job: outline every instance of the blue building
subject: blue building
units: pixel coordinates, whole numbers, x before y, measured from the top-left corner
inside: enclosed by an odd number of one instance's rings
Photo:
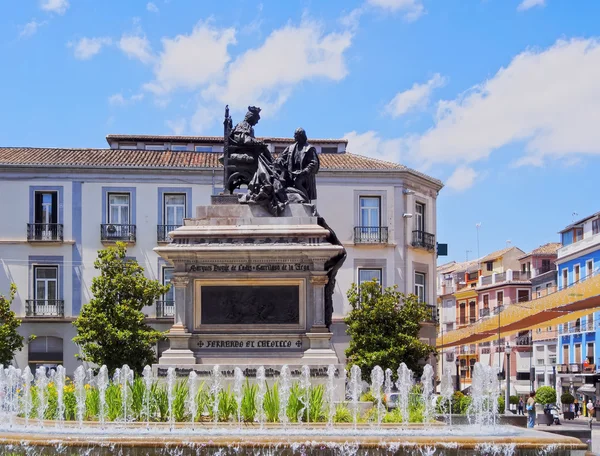
[[[558,326],[558,376],[561,381],[563,391],[575,392],[580,400],[590,398],[594,401],[600,397],[600,311],[595,311],[586,316]],[[562,247],[558,251],[557,266],[558,288],[562,289],[587,279],[600,272],[600,211],[569,225],[560,231]]]

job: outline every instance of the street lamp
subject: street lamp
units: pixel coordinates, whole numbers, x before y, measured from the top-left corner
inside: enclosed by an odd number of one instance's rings
[[[455,351],[455,356],[456,376],[456,391],[460,391],[460,377],[459,370],[460,362],[458,358],[458,355]]]
[[[510,413],[510,381],[511,375],[510,358],[510,354],[511,347],[509,342],[507,340],[505,349],[506,353],[507,360],[506,373],[507,371],[506,382],[505,405],[505,412],[506,414]]]

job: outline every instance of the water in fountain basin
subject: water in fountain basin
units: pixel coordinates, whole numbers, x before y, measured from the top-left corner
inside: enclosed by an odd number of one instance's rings
[[[291,382],[290,378],[291,374],[288,365],[284,365],[281,369],[280,376],[279,392],[280,398],[279,420],[285,428],[289,422],[287,412],[290,394]]]
[[[359,408],[359,404],[360,396],[362,392],[361,370],[359,366],[353,365],[350,370],[349,394],[351,401],[354,427],[356,428],[358,422]]]
[[[103,429],[104,429],[105,420],[106,416],[106,390],[108,386],[109,381],[108,376],[108,372],[107,368],[104,364],[100,369],[97,378],[97,383],[99,395],[99,420]]]
[[[76,401],[76,413],[80,428],[82,427],[84,418],[86,403],[85,404],[86,395],[85,388],[86,372],[83,366],[79,366],[75,371],[74,376],[74,381]]]
[[[375,408],[376,419],[378,427],[381,425],[381,421],[383,412],[382,399],[382,387],[384,383],[384,372],[380,366],[376,366],[372,369],[371,376],[371,392],[374,398],[374,402]]]
[[[298,416],[298,421],[301,422],[305,411],[307,416],[307,423],[311,422],[310,421],[310,390],[311,386],[310,375],[310,367],[307,365],[303,365],[301,371],[300,384],[301,396],[303,403],[303,407]]]
[[[423,390],[422,391],[422,397],[424,408],[423,414],[424,416],[424,421],[426,424],[430,424],[434,417],[435,408],[432,401],[433,395],[433,379],[434,375],[433,368],[428,363],[424,368],[421,380]]]
[[[256,377],[257,387],[258,385],[256,402],[257,408],[257,418],[262,430],[265,420],[264,401],[264,397],[266,393],[266,381],[265,368],[261,365],[257,370]]]
[[[213,416],[214,424],[217,425],[219,418],[219,395],[221,388],[221,374],[219,365],[213,366],[211,381],[211,386],[210,391],[212,396],[213,402]]]
[[[169,367],[167,371],[167,388],[168,408],[168,412],[169,428],[171,432],[173,430],[175,421],[174,417],[173,406],[174,397],[175,375],[175,367]]]
[[[443,371],[441,380],[440,389],[441,396],[445,407],[446,422],[451,425],[452,407],[452,399],[454,392],[453,384],[452,379],[452,372],[450,367],[446,366]]]
[[[195,416],[197,412],[197,407],[196,398],[198,389],[197,376],[196,372],[193,370],[189,373],[188,380],[188,401],[189,411],[192,429],[194,429]]]
[[[22,406],[22,410],[24,415],[25,421],[25,425],[28,426],[29,424],[29,420],[33,407],[31,392],[31,385],[34,378],[28,365],[24,368],[22,376],[23,384]],[[60,367],[64,373],[64,368]],[[62,393],[60,397],[62,400]],[[3,370],[1,366],[0,370]],[[58,382],[57,387],[58,389]]]
[[[47,391],[48,379],[46,373],[46,366],[41,366],[36,369],[35,383],[37,391],[38,401],[37,416],[40,427],[43,427],[43,421],[45,417],[45,413],[47,406],[48,399],[47,396]]]
[[[402,421],[406,423],[409,422],[409,397],[413,384],[413,372],[407,367],[405,363],[401,363],[397,371],[398,377],[396,384],[398,392],[398,397],[397,406],[402,417]]]
[[[241,411],[242,401],[243,385],[245,377],[242,371],[239,367],[235,367],[234,372],[234,383],[233,387],[234,395],[236,400],[237,408],[237,421],[240,426],[242,422]]]

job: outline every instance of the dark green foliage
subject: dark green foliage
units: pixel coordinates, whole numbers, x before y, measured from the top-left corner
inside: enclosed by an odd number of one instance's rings
[[[561,395],[561,403],[564,404],[573,404],[575,400],[575,397],[571,394],[568,392],[566,392]]]
[[[78,332],[73,341],[81,347],[80,359],[99,365],[106,365],[111,374],[126,363],[137,373],[141,373],[144,366],[155,362],[155,356],[152,346],[164,338],[163,334],[144,323],[143,307],[154,305],[155,300],[168,291],[169,286],[164,286],[157,281],[146,278],[143,273],[143,268],[138,265],[136,261],[126,259],[126,244],[118,242],[116,246],[99,251],[94,267],[100,271],[100,275],[92,280],[91,290],[94,297],[83,307],[77,320],[73,323]]]
[[[395,371],[402,361],[419,376],[423,368],[419,361],[425,359],[435,352],[435,348],[420,341],[419,334],[422,322],[431,317],[425,303],[421,303],[415,295],[405,295],[396,291],[396,287],[383,289],[376,281],[362,283],[359,288],[354,284],[347,294],[352,309],[345,321],[348,326],[347,332],[351,337],[349,346],[346,352],[348,367],[355,364],[361,368],[364,376],[368,376],[373,368],[378,365],[383,369],[389,368]]]
[[[10,292],[8,298],[0,294],[0,364],[6,366],[10,364],[16,351],[20,350],[24,344],[24,338],[18,333],[18,329],[21,324],[21,320],[16,317],[15,313],[10,308],[17,291],[16,285],[14,283],[10,285]]]
[[[545,405],[546,404],[551,404],[556,402],[556,390],[549,386],[541,386],[536,392],[535,399],[537,403]]]
[[[514,405],[518,405],[519,401],[519,396],[513,395],[512,394],[509,398],[510,400],[510,404]]]

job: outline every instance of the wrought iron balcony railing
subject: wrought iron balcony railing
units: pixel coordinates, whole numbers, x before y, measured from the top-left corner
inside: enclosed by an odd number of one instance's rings
[[[434,250],[436,246],[435,243],[435,236],[432,234],[424,231],[418,230],[414,230],[413,233],[412,246],[417,247],[424,248],[428,250]]]
[[[490,315],[490,309],[485,307],[481,309],[480,310],[480,317],[485,317]]]
[[[173,231],[181,226],[182,225],[157,225],[157,242],[160,243],[171,243],[172,239],[169,235],[170,232]]]
[[[437,316],[437,307],[433,305],[427,305],[427,316],[426,321],[431,322],[437,322],[438,317]]]
[[[33,224],[27,224],[27,240],[35,242],[37,241],[44,242],[63,242],[63,224],[45,224],[35,223]]]
[[[26,300],[26,317],[64,317],[64,300]]]
[[[388,228],[386,227],[355,226],[354,231],[354,244],[382,244],[388,242]]]
[[[132,242],[136,242],[136,225],[122,224],[101,224],[101,241],[115,242],[117,241]]]
[[[162,300],[160,301],[156,301],[156,318],[173,318],[175,313],[175,306],[173,300]]]

